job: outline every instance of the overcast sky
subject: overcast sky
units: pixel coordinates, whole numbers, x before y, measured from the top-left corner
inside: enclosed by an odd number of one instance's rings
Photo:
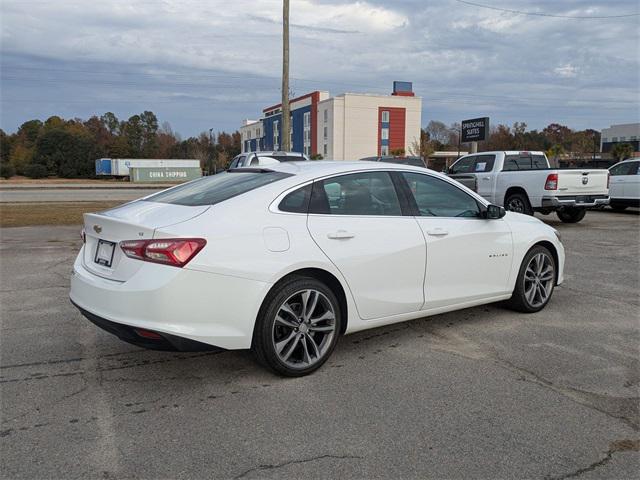
[[[291,0],[291,85],[296,96],[315,90],[327,90],[333,95],[348,92],[390,93],[393,80],[413,81],[415,93],[423,98],[422,125],[434,119],[448,122],[489,115],[493,124],[525,121],[531,130],[555,121],[577,129],[607,127],[612,123],[640,122],[640,17],[566,18],[512,13],[474,6],[459,0],[393,0],[347,1]],[[55,115],[86,118],[112,110],[120,119],[150,109],[185,137],[207,130],[235,130],[244,118],[258,118],[263,107],[279,102],[281,63],[281,0],[222,1],[218,0],[1,0],[1,129],[13,133],[23,121]],[[538,14],[578,17],[601,17],[639,13],[638,0],[476,0],[480,4]]]

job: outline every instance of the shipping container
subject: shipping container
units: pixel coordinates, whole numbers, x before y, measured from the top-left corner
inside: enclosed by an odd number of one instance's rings
[[[105,175],[119,177],[123,177],[130,176],[129,168],[196,168],[200,169],[200,161],[196,159],[114,159],[105,158],[96,160],[96,175]]]
[[[161,183],[186,182],[202,177],[202,171],[198,166],[197,168],[191,167],[132,167],[129,169],[131,182],[148,183],[158,182]]]

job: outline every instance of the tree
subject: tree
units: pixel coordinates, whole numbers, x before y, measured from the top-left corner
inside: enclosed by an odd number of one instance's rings
[[[140,115],[132,115],[121,127],[126,138],[129,149],[129,155],[133,158],[140,158],[142,154],[144,131]]]
[[[425,130],[429,137],[429,140],[437,142],[443,145],[447,145],[450,140],[451,131],[443,122],[431,120],[428,124]]]
[[[613,147],[611,151],[612,156],[616,161],[620,161],[631,157],[634,153],[634,149],[632,145],[627,143],[616,143]]]
[[[113,135],[115,135],[119,133],[120,122],[115,115],[111,112],[107,112],[99,118],[104,125],[107,130]]]

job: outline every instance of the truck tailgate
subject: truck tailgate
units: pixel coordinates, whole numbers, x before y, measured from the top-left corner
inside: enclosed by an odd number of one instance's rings
[[[558,170],[558,194],[562,196],[569,195],[596,195],[594,194],[604,195],[608,194],[608,170],[602,169],[577,169],[575,170]]]

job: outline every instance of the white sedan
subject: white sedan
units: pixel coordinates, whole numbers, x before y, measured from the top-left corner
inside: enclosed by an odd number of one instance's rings
[[[563,281],[564,250],[557,231],[533,217],[505,211],[445,176],[423,168],[376,162],[318,162],[286,162],[259,169],[241,168],[193,181],[98,214],[85,214],[84,244],[74,264],[69,298],[89,320],[126,341],[155,349],[197,350],[206,348],[251,349],[260,363],[282,375],[301,376],[318,369],[332,353],[339,335],[502,300],[521,312],[539,312],[549,301],[555,286]]]

